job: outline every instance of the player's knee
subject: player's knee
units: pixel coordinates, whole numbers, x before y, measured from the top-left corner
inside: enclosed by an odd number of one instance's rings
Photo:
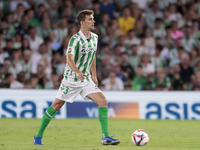
[[[52,108],[56,111],[58,111],[62,106],[57,103],[56,104],[52,104]]]
[[[53,102],[52,107],[55,111],[58,111],[63,105],[63,103],[54,103]]]
[[[108,101],[105,99],[101,99],[100,107],[101,105],[101,107],[104,106],[108,106]]]

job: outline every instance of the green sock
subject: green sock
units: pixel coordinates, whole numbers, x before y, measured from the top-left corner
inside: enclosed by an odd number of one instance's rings
[[[46,128],[53,117],[54,115],[57,111],[56,111],[50,106],[45,112],[43,115],[43,117],[38,131],[35,137],[41,137],[42,138],[43,137],[43,133]]]
[[[99,119],[101,125],[102,133],[102,138],[109,136],[108,127],[108,107],[98,107],[98,111]]]

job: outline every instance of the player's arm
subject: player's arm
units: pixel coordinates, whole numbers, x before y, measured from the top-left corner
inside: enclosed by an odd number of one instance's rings
[[[93,82],[98,86],[98,83],[96,71],[96,56],[94,56],[94,58],[91,68],[91,73]]]
[[[74,55],[72,54],[67,54],[67,62],[71,69],[76,73],[77,77],[77,79],[82,81],[86,78],[84,77],[88,77],[80,71],[76,66],[74,62]]]
[[[76,66],[74,61],[74,57],[76,54],[75,46],[76,47],[78,43],[78,40],[74,37],[72,37],[69,42],[69,43],[66,54],[67,55],[66,57],[67,63],[74,72],[76,73],[77,79],[83,81],[86,76],[86,75],[83,74]]]

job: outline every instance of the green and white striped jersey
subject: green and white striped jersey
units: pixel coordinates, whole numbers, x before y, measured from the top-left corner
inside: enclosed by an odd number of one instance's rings
[[[77,34],[73,35],[69,42],[69,43],[66,54],[73,54],[74,56],[74,61],[76,66],[83,74],[87,75],[87,79],[86,77],[85,81],[89,81],[90,75],[90,71],[95,54],[97,49],[98,37],[97,35],[91,32],[91,36],[90,39],[87,39],[80,29],[80,31]],[[78,81],[77,77],[75,73],[70,67],[67,63],[65,67],[64,78],[67,79],[69,78],[76,82]]]

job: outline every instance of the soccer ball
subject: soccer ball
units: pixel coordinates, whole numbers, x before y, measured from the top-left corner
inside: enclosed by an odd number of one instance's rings
[[[145,130],[141,129],[137,129],[139,130],[134,131],[131,138],[133,143],[137,146],[143,146],[147,144],[149,140],[149,138],[148,134]]]

